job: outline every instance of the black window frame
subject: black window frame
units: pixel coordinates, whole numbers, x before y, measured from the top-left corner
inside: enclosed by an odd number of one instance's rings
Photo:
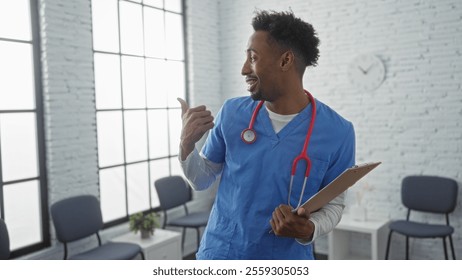
[[[47,176],[46,171],[46,156],[45,133],[44,119],[43,98],[42,82],[40,36],[40,27],[38,1],[34,0],[29,0],[31,21],[31,31],[32,37],[31,41],[5,38],[0,38],[0,40],[21,43],[31,44],[33,52],[34,76],[35,104],[35,109],[29,110],[0,110],[1,113],[36,113],[36,119],[37,145],[38,159],[38,177],[3,182],[1,163],[0,164],[0,196],[1,218],[4,219],[4,198],[3,187],[7,185],[35,180],[38,180],[40,193],[41,229],[42,241],[11,251],[10,258],[15,258],[44,249],[50,246],[50,226],[48,206]]]

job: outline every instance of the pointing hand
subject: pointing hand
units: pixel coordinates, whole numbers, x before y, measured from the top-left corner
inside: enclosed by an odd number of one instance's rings
[[[195,144],[200,140],[207,131],[211,129],[214,125],[213,121],[214,119],[210,111],[206,109],[205,105],[201,105],[196,107],[190,108],[186,101],[180,98],[177,98],[181,105],[182,113],[181,112],[183,125],[182,129],[181,136],[180,148],[182,149],[182,160],[185,160],[186,158],[194,149]]]

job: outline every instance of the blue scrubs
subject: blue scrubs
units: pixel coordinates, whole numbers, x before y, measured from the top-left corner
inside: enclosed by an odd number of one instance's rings
[[[281,204],[287,204],[291,167],[294,159],[302,150],[311,117],[311,106],[310,104],[277,134],[274,131],[266,109],[262,108],[259,112],[254,125],[257,136],[256,143],[246,144],[241,139],[241,132],[248,127],[253,112],[258,102],[253,101],[250,97],[239,97],[226,101],[216,118],[214,127],[210,133],[202,152],[212,162],[224,164],[218,191],[204,235],[196,259],[313,259],[312,245],[302,245],[293,238],[278,237],[270,232],[271,227],[269,222],[276,207]],[[355,139],[353,125],[324,104],[316,100],[317,112],[314,128],[308,148],[308,155],[311,159],[312,167],[303,199],[303,203],[355,162]],[[298,202],[304,177],[305,163],[300,160],[292,191],[291,204],[294,208]]]

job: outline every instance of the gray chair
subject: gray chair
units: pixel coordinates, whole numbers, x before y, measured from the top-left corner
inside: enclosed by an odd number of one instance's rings
[[[9,236],[7,228],[5,223],[3,219],[0,219],[0,260],[6,260],[9,258],[10,254],[10,249]]]
[[[103,225],[102,216],[99,202],[96,197],[89,195],[82,195],[61,200],[55,203],[51,207],[51,214],[58,240],[64,244],[64,259],[83,260],[127,260],[132,259],[139,254],[145,260],[144,255],[139,245],[131,243],[117,242],[110,242],[102,244],[99,232]],[[96,235],[98,242],[98,247],[68,257],[68,243],[91,236]]]
[[[210,212],[201,212],[189,213],[187,203],[192,200],[192,192],[188,183],[180,176],[169,176],[156,180],[154,183],[158,196],[161,208],[164,214],[163,229],[167,226],[178,227],[182,227],[182,251],[184,250],[185,232],[187,228],[194,228],[197,232],[197,246],[199,249],[200,241],[200,228],[206,226],[209,218]],[[178,218],[168,220],[167,211],[180,206],[184,206],[184,215]]]
[[[395,232],[405,236],[405,249],[406,259],[409,259],[409,238],[442,238],[444,250],[445,258],[448,259],[446,238],[449,239],[453,259],[456,259],[453,243],[452,236],[454,229],[449,222],[449,214],[453,212],[457,203],[458,184],[455,180],[447,178],[431,176],[409,176],[402,179],[401,196],[403,205],[408,208],[406,220],[401,220],[395,221],[389,224],[390,231],[388,238],[385,259],[388,259],[389,252],[392,234]],[[410,220],[410,214],[411,210],[440,214],[445,214],[445,224],[435,224],[423,223]]]

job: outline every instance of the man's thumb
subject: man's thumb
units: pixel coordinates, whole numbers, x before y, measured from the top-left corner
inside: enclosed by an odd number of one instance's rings
[[[300,216],[304,217],[309,218],[310,214],[307,210],[306,212],[306,209],[302,207],[301,207],[297,209],[297,215]]]
[[[189,106],[186,101],[181,98],[177,98],[178,101],[180,102],[182,110],[182,115],[184,115],[189,108]]]

